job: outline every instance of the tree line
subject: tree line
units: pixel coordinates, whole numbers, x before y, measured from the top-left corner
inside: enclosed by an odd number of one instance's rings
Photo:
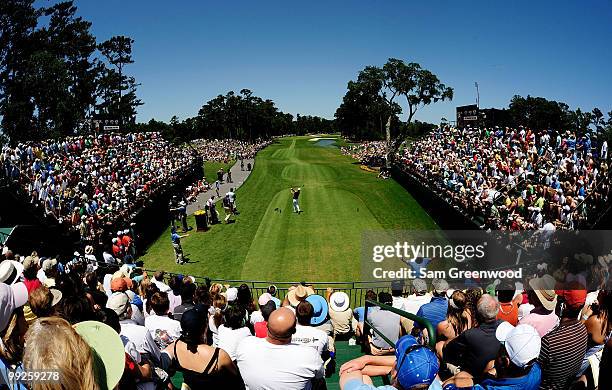
[[[419,136],[431,130],[434,125],[413,120],[416,112],[432,103],[447,100],[452,100],[454,91],[439,80],[437,76],[417,63],[407,63],[402,60],[391,58],[381,67],[369,65],[358,73],[356,80],[350,80],[347,85],[347,90],[335,114],[335,127],[346,137],[357,140],[375,140],[386,139],[390,145],[390,153],[397,149],[407,136]],[[507,109],[498,110],[497,115],[481,118],[479,125],[517,127],[521,125],[537,130],[548,129],[560,131],[571,130],[583,134],[587,132],[598,134],[612,141],[612,110],[605,116],[600,108],[595,108],[590,111],[582,111],[579,107],[572,111],[568,104],[539,97],[523,97],[516,95],[511,100]],[[404,102],[407,109],[405,122],[400,119],[403,109],[399,102]],[[448,120],[442,117],[441,124],[449,124]]]
[[[152,120],[147,123],[135,124],[136,108],[144,103],[137,96],[138,82],[125,69],[134,62],[132,55],[133,39],[118,35],[99,43],[91,31],[92,24],[78,15],[73,1],[61,1],[48,6],[35,6],[35,0],[2,0],[0,4],[0,110],[1,142],[54,138],[89,131],[96,125],[90,119],[115,121],[125,131],[162,131],[166,137],[177,142],[199,138],[233,138],[250,140],[287,134],[328,133],[339,131],[346,137],[356,140],[388,139],[391,154],[407,136],[418,136],[430,130],[434,125],[413,120],[416,112],[433,103],[453,99],[453,89],[441,82],[437,75],[417,63],[391,58],[382,66],[368,66],[359,72],[356,79],[348,82],[346,92],[332,120],[314,116],[285,113],[278,109],[272,100],[256,96],[248,89],[219,95],[205,103],[195,116],[180,120],[175,116],[168,123]],[[612,138],[612,111],[605,115],[598,107],[590,111],[571,110],[567,104],[538,97],[514,96],[504,114],[496,120],[495,125],[512,126],[522,125],[537,129],[596,131]],[[406,120],[400,120],[404,105]]]
[[[272,100],[255,96],[250,89],[242,89],[238,94],[231,90],[224,95],[219,95],[205,103],[194,117],[187,118],[181,121],[177,116],[173,116],[169,123],[153,120],[136,126],[140,131],[160,131],[164,137],[177,143],[200,138],[216,139],[229,138],[247,140],[292,134],[301,135],[309,133],[327,133],[335,132],[334,122],[322,117],[297,114],[295,118],[292,114],[280,111]]]
[[[502,126],[515,126],[522,125],[534,129],[550,129],[559,131],[568,130],[584,133],[588,132],[602,135],[608,139],[612,139],[612,110],[605,115],[600,108],[594,108],[590,111],[582,111],[579,107],[572,111],[567,103],[552,100],[548,100],[542,97],[534,97],[530,96],[524,97],[516,95],[510,101],[507,113],[497,125]]]
[[[0,110],[2,134],[13,142],[71,135],[84,126],[89,126],[84,119],[114,120],[120,125],[129,125],[135,122],[136,108],[143,103],[136,95],[137,83],[134,77],[127,75],[124,68],[132,62],[132,39],[125,36],[116,36],[99,43],[91,31],[91,23],[77,15],[77,8],[72,1],[62,1],[49,6],[35,7],[35,0],[1,0],[0,5]]]

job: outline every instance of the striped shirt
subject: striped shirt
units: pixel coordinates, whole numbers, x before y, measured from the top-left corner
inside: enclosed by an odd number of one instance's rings
[[[448,308],[448,304],[447,300],[443,297],[433,297],[430,302],[425,304],[421,306],[417,312],[417,316],[425,318],[430,321],[434,331],[436,331],[437,326],[440,322],[445,320],[446,318]],[[415,322],[414,325],[415,328],[420,328],[419,324]]]
[[[575,319],[568,322],[562,323],[542,338],[541,349],[539,359],[542,369],[542,380],[540,389],[544,390],[563,389],[568,388],[578,372],[587,349],[587,341],[588,337],[585,325]]]

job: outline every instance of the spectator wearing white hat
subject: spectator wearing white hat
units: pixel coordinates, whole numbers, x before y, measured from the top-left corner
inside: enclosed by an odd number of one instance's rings
[[[228,304],[230,304],[236,301],[238,296],[238,289],[235,287],[228,287],[226,291],[226,292],[222,294],[225,294],[227,301]]]
[[[97,259],[94,253],[94,247],[91,245],[87,245],[84,249],[84,256],[86,260],[90,263],[96,268],[97,268]]]
[[[117,237],[112,238],[112,250],[113,256],[117,259],[122,259],[123,257],[123,250],[121,244],[121,232],[118,232],[118,233]]]
[[[0,282],[5,284],[11,285],[21,280],[24,269],[23,264],[15,260],[5,260],[0,263]]]
[[[272,298],[270,294],[266,292],[267,293],[263,293],[258,299],[258,302],[259,310],[254,311],[250,314],[249,319],[250,324],[253,325],[259,322],[263,322],[264,318],[260,309],[270,301],[274,302],[270,299]]]
[[[147,328],[139,325],[131,319],[132,315],[132,307],[129,296],[124,292],[114,293],[107,301],[107,308],[111,309],[118,315],[120,324],[120,335],[132,341],[140,354],[147,360],[151,361],[155,365],[160,365],[161,352]]]
[[[350,300],[348,295],[342,291],[338,291],[334,292],[332,288],[328,288],[326,293],[329,304],[329,314],[334,330],[334,338],[349,338],[353,333],[357,325],[357,321],[353,318],[353,314],[350,308]]]
[[[1,368],[6,367],[13,368],[19,364],[22,358],[23,350],[23,337],[27,331],[27,327],[22,308],[26,303],[28,299],[28,292],[26,286],[20,282],[9,285],[4,283],[0,283],[0,335],[2,339],[0,343],[0,379],[5,379],[3,383],[9,383],[8,378],[3,378],[7,373]]]
[[[542,373],[540,365],[537,361],[541,348],[541,339],[535,328],[529,325],[519,325],[515,327],[504,321],[496,330],[496,337],[502,345],[496,358],[492,363],[493,370],[487,377],[479,382],[479,388],[538,390],[540,386]],[[473,388],[474,379],[464,371],[445,382],[443,386],[444,390],[454,390],[460,388]]]

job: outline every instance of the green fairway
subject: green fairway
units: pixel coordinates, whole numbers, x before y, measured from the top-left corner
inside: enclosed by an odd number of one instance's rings
[[[204,175],[209,183],[214,183],[217,179],[216,173],[220,168],[224,168],[223,169],[226,174],[230,168],[235,164],[235,160],[231,160],[227,163],[219,162],[212,162],[206,161],[204,164]]]
[[[148,250],[144,257],[145,267],[214,278],[283,281],[351,281],[360,279],[360,257],[362,233],[369,230],[402,229],[437,229],[435,223],[409,194],[396,181],[377,179],[377,174],[364,171],[349,157],[342,155],[337,147],[321,147],[310,141],[308,137],[281,138],[257,154],[254,170],[247,180],[237,191],[237,206],[240,212],[234,224],[213,226],[208,232],[193,232],[182,240],[183,250],[191,262],[182,266],[176,265],[170,240],[169,228]],[[300,206],[304,213],[299,215],[292,213],[291,186],[301,187]],[[189,217],[190,226],[195,226],[194,218]],[[217,206],[223,218],[222,208]]]

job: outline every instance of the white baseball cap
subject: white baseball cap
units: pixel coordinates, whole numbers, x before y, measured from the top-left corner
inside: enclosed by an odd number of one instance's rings
[[[541,339],[537,331],[533,326],[526,324],[517,325],[516,328],[507,322],[503,322],[498,327],[496,331],[496,338],[505,346],[508,356],[512,363],[519,367],[523,368],[540,356],[541,343]]]

